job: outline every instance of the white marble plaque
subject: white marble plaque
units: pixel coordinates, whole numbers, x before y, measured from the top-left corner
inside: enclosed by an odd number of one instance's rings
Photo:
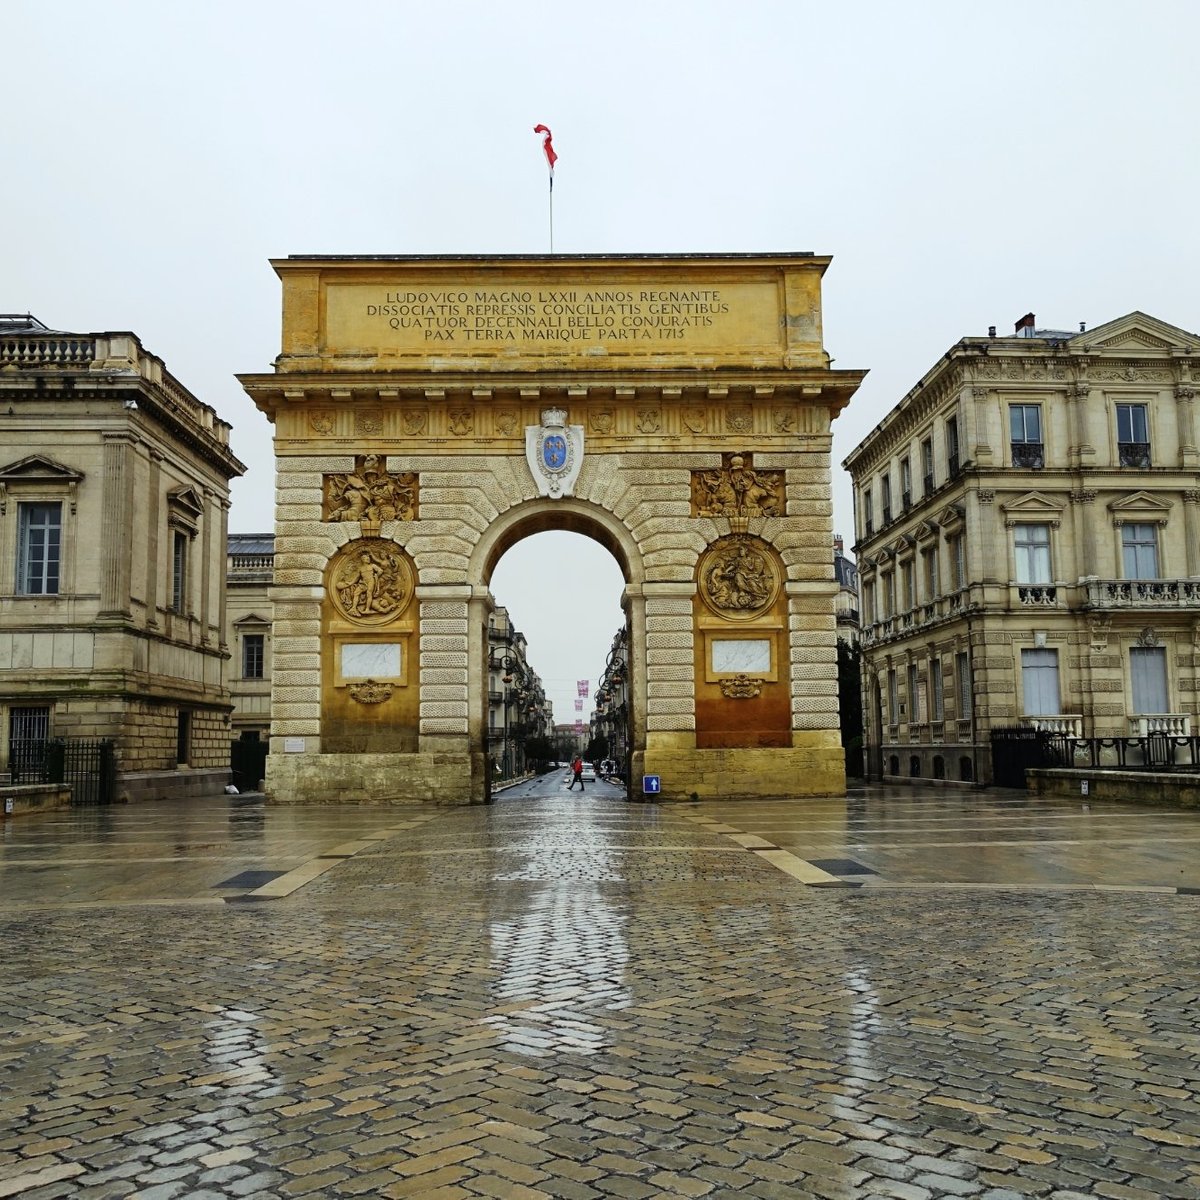
[[[760,674],[769,673],[771,665],[771,639],[713,639],[711,643],[712,672],[722,674],[736,673],[745,674]]]
[[[376,680],[398,678],[401,671],[401,645],[397,643],[343,643],[341,647],[341,677],[346,678],[372,678]]]

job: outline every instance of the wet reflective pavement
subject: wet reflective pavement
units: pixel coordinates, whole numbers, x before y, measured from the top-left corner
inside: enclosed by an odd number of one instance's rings
[[[873,788],[844,800],[667,806],[628,803],[589,792],[539,798],[517,788],[486,809],[270,808],[243,796],[203,807],[156,804],[13,819],[0,828],[0,1197],[649,1197],[653,1196],[922,1197],[1200,1197],[1200,895],[1200,814],[1153,808],[1031,800],[1018,793]]]

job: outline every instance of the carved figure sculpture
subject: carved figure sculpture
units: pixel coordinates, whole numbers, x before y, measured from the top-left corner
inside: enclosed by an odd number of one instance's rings
[[[693,513],[698,516],[752,517],[780,515],[784,510],[783,473],[776,471],[757,471],[753,469],[748,455],[731,454],[720,469],[692,471]]]
[[[371,453],[357,458],[353,472],[325,476],[325,521],[356,521],[415,520],[417,516],[418,492],[418,476],[413,471],[395,475],[387,472],[380,457]]]
[[[717,551],[712,561],[706,568],[704,581],[706,597],[715,608],[742,612],[760,610],[769,603],[774,589],[774,575],[765,557],[746,543],[740,541],[735,544]]]
[[[348,545],[333,572],[331,592],[336,606],[345,617],[361,622],[376,623],[388,619],[404,608],[412,592],[411,572],[398,546],[381,538]]]

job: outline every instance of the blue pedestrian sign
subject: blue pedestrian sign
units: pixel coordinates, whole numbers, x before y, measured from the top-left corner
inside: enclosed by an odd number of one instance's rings
[[[655,794],[660,793],[661,789],[659,775],[643,775],[643,792],[646,794]]]

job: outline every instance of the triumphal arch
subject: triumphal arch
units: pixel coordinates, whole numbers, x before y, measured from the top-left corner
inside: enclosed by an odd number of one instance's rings
[[[830,482],[831,421],[855,392],[863,372],[832,370],[822,340],[820,285],[830,259],[809,254],[732,255],[296,256],[272,262],[283,284],[283,345],[273,373],[240,376],[245,389],[274,423],[277,477],[271,746],[266,787],[274,801],[470,802],[487,799],[487,633],[492,569],[509,546],[547,528],[578,531],[606,546],[622,568],[631,653],[631,797],[640,798],[642,775],[660,776],[662,798],[804,796],[845,791],[838,718]]]

